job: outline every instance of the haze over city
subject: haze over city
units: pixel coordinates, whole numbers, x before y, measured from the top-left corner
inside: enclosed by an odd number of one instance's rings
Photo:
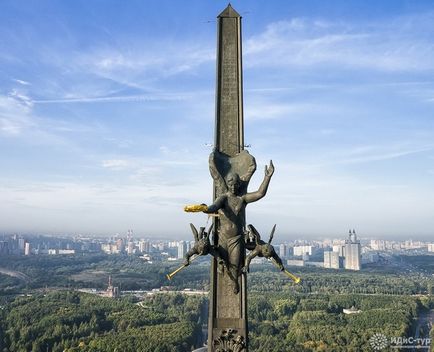
[[[215,56],[215,17],[228,3],[223,1],[189,1],[73,2],[51,1],[25,2],[3,1],[0,7],[0,158],[2,169],[0,180],[0,232],[113,234],[131,229],[148,237],[189,235],[189,221],[204,227],[207,215],[183,213],[183,205],[212,201],[212,181],[208,171],[208,155],[212,150],[214,124]],[[434,114],[434,46],[433,42],[434,4],[429,1],[361,1],[348,3],[344,1],[276,1],[269,4],[258,1],[234,1],[233,5],[243,17],[243,45],[245,142],[259,164],[249,189],[257,188],[262,179],[264,166],[272,158],[276,168],[267,198],[248,207],[248,220],[265,233],[277,222],[279,237],[344,237],[349,228],[355,227],[362,237],[432,239],[434,224]]]

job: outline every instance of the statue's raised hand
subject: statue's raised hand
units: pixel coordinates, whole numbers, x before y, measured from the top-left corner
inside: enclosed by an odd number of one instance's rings
[[[265,166],[265,176],[271,177],[273,175],[275,168],[274,170],[274,166],[272,160],[270,160],[270,164],[269,166]]]

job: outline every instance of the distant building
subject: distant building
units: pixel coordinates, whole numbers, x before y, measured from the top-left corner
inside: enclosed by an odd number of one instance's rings
[[[287,253],[287,248],[286,244],[280,244],[279,249],[279,255],[281,259],[283,259],[287,258],[288,254]]]
[[[345,247],[343,245],[337,244],[338,245],[333,245],[332,250],[334,251],[332,252],[336,252],[338,253],[340,257],[344,257],[345,255]]]
[[[428,243],[428,251],[430,252],[434,252],[434,243],[430,243],[429,245]]]
[[[179,241],[178,244],[178,256],[177,254],[178,259],[183,259],[186,253],[186,245],[184,241]]]
[[[303,260],[294,260],[288,259],[287,261],[287,265],[290,266],[305,266],[305,261]]]
[[[330,251],[324,251],[324,268],[328,268],[339,269],[340,267],[340,261],[339,254],[338,252]]]
[[[5,255],[9,254],[9,243],[6,241],[0,241],[0,254]]]
[[[124,253],[125,251],[125,245],[123,239],[118,239],[116,242],[117,248],[117,252],[120,253]]]
[[[104,253],[108,254],[112,254],[112,245],[110,244],[103,244],[101,245],[101,249]]]
[[[386,249],[386,244],[384,240],[372,240],[371,239],[370,244],[371,249],[379,251],[385,251]]]
[[[31,251],[30,247],[30,243],[28,242],[25,243],[24,253],[26,256],[30,255]]]
[[[356,234],[354,229],[352,233],[350,229],[349,233],[349,237],[345,243],[345,269],[350,270],[354,270],[358,271],[361,270],[361,248],[360,241],[358,241]]]
[[[185,244],[186,244],[185,249],[187,253],[194,245],[194,242],[190,241],[186,241]]]
[[[135,247],[134,242],[130,241],[129,243],[128,241],[127,250],[127,254],[130,255],[134,254],[135,250]]]
[[[25,243],[26,243],[25,239],[20,237],[18,240],[18,247],[22,254],[23,251],[24,253],[25,247]]]
[[[305,262],[305,266],[310,266],[323,268],[324,267],[324,263],[322,262],[306,261]]]
[[[343,311],[344,314],[357,314],[362,312],[361,310],[357,309],[353,306],[352,307],[348,309],[344,308]]]
[[[75,250],[71,249],[67,250],[69,249],[59,249],[57,254],[62,255],[71,255],[75,254]]]
[[[305,245],[303,246],[294,246],[293,250],[294,256],[303,256],[303,254],[313,255],[312,254],[313,250],[313,246]]]
[[[149,241],[145,241],[143,240],[139,242],[139,251],[142,253],[150,253],[150,247],[151,249],[150,243]]]
[[[113,285],[111,276],[109,276],[109,280],[107,289],[104,295],[104,296],[112,298],[117,298],[120,296],[119,289],[118,287],[114,287]]]

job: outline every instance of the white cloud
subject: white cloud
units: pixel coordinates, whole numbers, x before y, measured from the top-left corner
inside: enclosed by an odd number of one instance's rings
[[[101,164],[101,165],[103,168],[107,168],[113,170],[123,170],[127,168],[132,166],[132,165],[131,161],[122,159],[111,159],[109,160],[103,160]]]
[[[353,147],[347,150],[337,152],[333,155],[329,155],[329,164],[349,164],[364,163],[394,159],[414,154],[430,151],[434,149],[434,145],[422,145],[416,146],[408,145],[397,144],[393,145],[385,145],[381,146],[377,145],[370,145]]]
[[[295,120],[310,115],[314,115],[319,113],[323,115],[325,114],[329,114],[338,112],[339,108],[324,104],[305,102],[298,102],[290,103],[269,101],[269,100],[262,98],[260,99],[254,99],[248,104],[246,106],[244,115],[247,120],[263,120],[283,118]]]
[[[121,85],[148,91],[153,90],[152,86],[155,81],[161,79],[187,72],[194,72],[200,65],[215,60],[214,48],[200,43],[179,42],[162,45],[150,45],[146,42],[131,43],[127,48],[112,47],[106,48],[101,47],[89,52],[81,53],[72,58],[69,65],[72,72],[87,72],[98,77],[110,80]],[[64,62],[58,60],[59,64]]]
[[[420,16],[410,17],[405,17],[386,23],[355,24],[351,23],[330,23],[308,19],[296,19],[271,23],[263,32],[248,39],[245,45],[246,67],[261,66],[284,67],[322,65],[341,65],[345,67],[364,68],[389,71],[409,70],[413,71],[430,70],[434,69],[434,64],[432,58],[434,54],[434,45],[431,39],[434,30],[428,23],[433,21],[434,14],[425,14]],[[426,35],[431,32],[431,36]]]
[[[13,79],[13,81],[16,81],[14,82],[21,84],[19,85],[23,85],[25,86],[32,85],[28,82],[23,80],[17,79]]]
[[[0,132],[6,135],[15,136],[20,135],[22,131],[35,125],[30,116],[32,103],[30,99],[26,96],[13,91],[9,96],[0,96]]]
[[[43,104],[76,103],[85,103],[106,102],[110,103],[129,102],[163,101],[180,101],[190,99],[192,95],[189,93],[155,93],[153,94],[127,95],[113,96],[102,96],[98,97],[92,96],[71,97],[56,99],[52,99],[34,100],[33,103],[39,104]]]

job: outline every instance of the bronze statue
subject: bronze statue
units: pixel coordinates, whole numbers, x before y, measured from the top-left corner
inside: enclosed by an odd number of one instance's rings
[[[261,240],[260,234],[253,225],[249,224],[248,229],[246,236],[249,240],[248,243],[246,240],[246,248],[251,250],[245,261],[245,265],[243,269],[245,272],[249,272],[249,268],[251,260],[256,256],[260,257],[264,257],[268,259],[274,259],[277,266],[281,271],[285,271],[282,261],[275,251],[274,247],[271,244],[276,227],[276,225],[274,225],[270,235],[268,243]],[[250,238],[253,238],[253,241],[250,241]]]
[[[272,176],[274,172],[274,166],[271,160],[268,168],[266,165],[264,179],[258,190],[247,194],[247,187],[251,177],[256,169],[256,163],[254,157],[250,155],[246,150],[239,153],[234,157],[229,157],[221,152],[214,151],[210,156],[209,162],[210,172],[216,184],[217,192],[219,195],[211,205],[187,206],[185,211],[203,211],[204,213],[213,214],[218,213],[219,228],[217,254],[221,259],[220,263],[224,263],[227,269],[227,272],[233,283],[233,289],[234,293],[239,293],[238,277],[243,266],[245,249],[244,240],[245,218],[244,212],[247,204],[257,201],[265,196]]]
[[[214,251],[213,250],[209,239],[209,235],[211,232],[213,227],[213,223],[207,232],[205,231],[205,227],[200,227],[199,233],[195,226],[190,222],[191,231],[192,230],[195,241],[194,246],[186,253],[185,257],[184,266],[188,266],[190,263],[190,258],[194,255],[206,255]]]
[[[219,222],[219,231],[213,235],[218,236],[218,245],[212,245],[209,239],[210,229],[207,233],[203,227],[198,233],[194,225],[190,224],[196,241],[194,246],[187,254],[183,267],[188,266],[190,262],[190,257],[195,254],[199,255],[210,254],[218,259],[218,271],[222,274],[226,271],[233,284],[233,291],[236,295],[239,291],[238,277],[243,272],[249,272],[250,261],[256,256],[268,258],[283,272],[298,284],[301,279],[284,269],[282,261],[271,244],[276,226],[273,227],[268,243],[262,241],[259,233],[253,225],[249,224],[245,232],[245,209],[247,204],[257,201],[265,196],[272,176],[274,172],[274,166],[271,160],[269,166],[265,166],[265,175],[262,183],[257,191],[248,193],[247,187],[251,177],[256,169],[255,158],[244,150],[232,158],[222,153],[215,151],[210,155],[209,162],[210,172],[215,182],[217,197],[212,205],[200,204],[186,206],[184,210],[188,212],[202,212],[216,215]],[[246,248],[251,251],[247,257],[244,256]]]

